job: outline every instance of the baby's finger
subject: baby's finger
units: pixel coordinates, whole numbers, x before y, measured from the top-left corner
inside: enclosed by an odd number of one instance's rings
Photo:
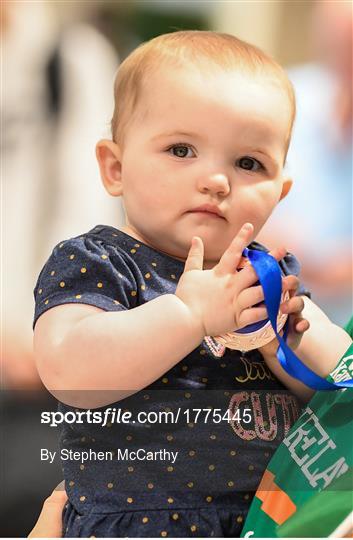
[[[299,278],[293,275],[289,275],[287,276],[282,278],[282,288],[283,292],[288,291],[289,291],[291,296],[293,296],[296,292],[298,288],[299,284]]]
[[[285,247],[282,246],[278,248],[275,248],[268,253],[270,255],[276,259],[278,261],[279,261],[284,258],[284,257],[287,253],[287,251]]]
[[[251,308],[243,310],[240,315],[238,319],[238,330],[250,324],[265,320],[269,317],[265,307],[257,307],[255,308]]]
[[[239,271],[234,273],[235,274],[239,289],[241,291],[249,288],[258,282],[258,277],[253,267],[249,264]]]
[[[201,238],[194,236],[192,240],[191,246],[185,264],[184,268],[184,272],[192,270],[203,270],[204,246]]]
[[[245,223],[242,227],[233,240],[229,246],[223,254],[219,262],[215,267],[220,274],[234,273],[239,264],[244,248],[250,243],[253,232],[253,225],[249,223]]]
[[[260,285],[256,286],[245,288],[247,289],[242,290],[238,296],[238,305],[241,310],[254,306],[259,303],[264,301],[264,294],[263,289]]]
[[[243,290],[248,288],[255,283],[258,282],[258,277],[250,262],[240,272],[241,276],[236,279],[238,279],[240,288]],[[286,248],[280,247],[273,250],[268,253],[278,261],[284,257],[287,252]],[[263,291],[261,296],[260,293],[260,288],[253,287],[252,289],[257,289],[256,294],[254,298],[255,302],[246,306],[244,303],[244,308],[262,301],[264,298]],[[246,302],[250,301],[248,296],[247,296]],[[247,294],[251,295],[249,290]],[[295,279],[295,276],[292,277]]]
[[[307,331],[309,329],[310,325],[309,321],[303,318],[299,318],[301,317],[297,318],[293,321],[293,327],[296,333],[303,333]]]
[[[288,314],[301,313],[304,307],[304,301],[302,297],[300,296],[295,296],[284,302],[282,303],[280,307],[281,312],[284,313]]]

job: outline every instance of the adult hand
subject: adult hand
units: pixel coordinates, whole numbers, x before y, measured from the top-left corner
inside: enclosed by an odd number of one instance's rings
[[[49,497],[45,500],[39,517],[34,527],[27,537],[30,538],[55,538],[62,537],[62,514],[64,506],[67,501],[67,496],[64,485],[64,481],[62,481],[54,490]]]

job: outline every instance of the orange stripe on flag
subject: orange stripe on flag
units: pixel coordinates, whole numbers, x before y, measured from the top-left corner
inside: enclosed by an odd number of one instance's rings
[[[294,514],[296,510],[296,506],[287,494],[274,482],[275,476],[268,470],[266,470],[261,481],[258,489],[256,493],[257,498],[262,501],[261,509],[274,521],[279,525],[282,525],[288,518]]]

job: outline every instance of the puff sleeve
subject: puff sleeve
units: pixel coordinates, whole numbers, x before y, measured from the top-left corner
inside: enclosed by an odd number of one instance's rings
[[[297,258],[291,253],[288,251],[284,258],[280,262],[279,260],[279,265],[282,271],[285,276],[290,275],[294,275],[298,277],[301,269],[300,264]],[[296,293],[297,296],[304,295],[311,298],[311,293],[302,282],[300,282]]]
[[[47,310],[59,305],[71,303],[76,303],[92,305],[107,311],[118,311],[130,309],[136,306],[136,282],[123,250],[116,246],[106,245],[99,239],[86,236],[82,236],[62,242],[55,247],[50,257],[40,273],[34,292],[35,302],[35,311],[33,327],[40,316]]]
[[[301,267],[299,262],[297,258],[291,252],[287,252],[284,258],[279,261],[279,265],[284,276],[291,275],[298,276],[300,275]],[[307,296],[311,299],[311,293],[302,282],[300,282],[297,290],[296,295],[303,295]],[[262,251],[269,252],[268,248],[255,241],[250,244],[249,248],[256,249]]]

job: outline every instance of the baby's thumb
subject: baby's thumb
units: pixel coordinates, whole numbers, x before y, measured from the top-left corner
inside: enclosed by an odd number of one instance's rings
[[[203,266],[204,248],[202,240],[200,237],[194,236],[192,240],[191,246],[185,263],[184,272],[192,270],[202,270]]]

